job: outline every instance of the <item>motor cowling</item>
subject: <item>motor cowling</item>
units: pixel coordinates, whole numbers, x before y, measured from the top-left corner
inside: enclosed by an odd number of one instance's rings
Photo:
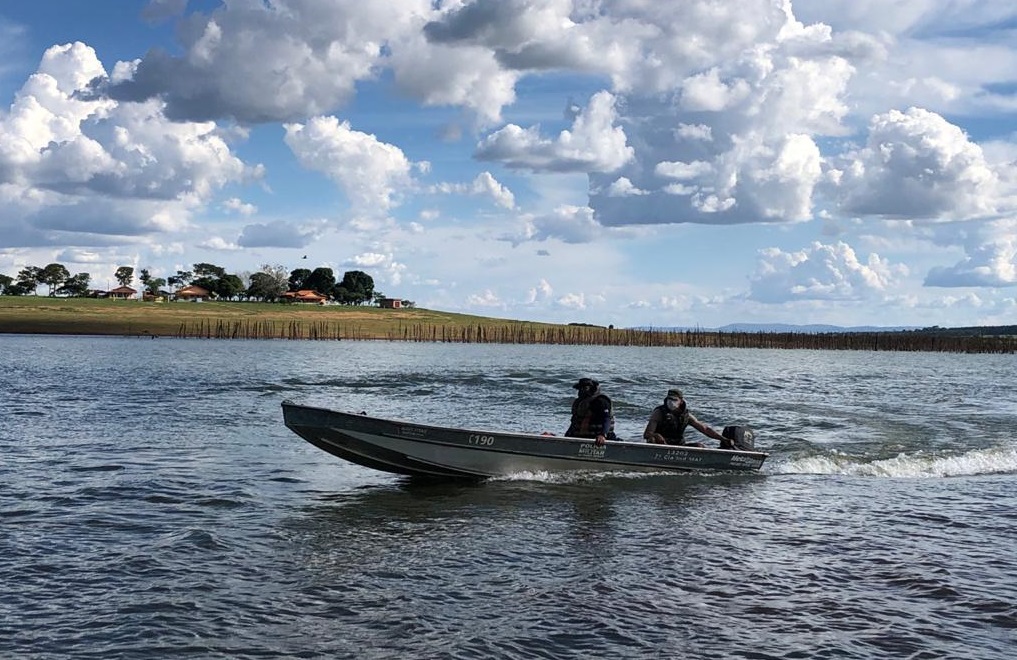
[[[723,430],[721,435],[726,439],[721,442],[720,448],[723,449],[750,451],[754,449],[754,432],[750,427],[744,426],[726,426]]]

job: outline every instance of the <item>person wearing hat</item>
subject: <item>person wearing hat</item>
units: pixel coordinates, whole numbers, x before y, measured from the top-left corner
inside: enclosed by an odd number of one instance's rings
[[[648,422],[643,434],[644,439],[649,443],[675,445],[681,445],[703,447],[703,443],[685,443],[684,438],[684,433],[687,426],[691,426],[708,437],[724,442],[724,437],[715,430],[699,421],[688,409],[681,390],[676,388],[669,390],[663,404],[658,406],[652,411]]]
[[[566,437],[589,438],[594,438],[597,445],[604,445],[607,439],[615,440],[613,411],[611,399],[600,390],[599,383],[594,379],[583,377],[572,387],[577,390],[577,396],[572,405],[572,415],[570,425],[565,433]]]

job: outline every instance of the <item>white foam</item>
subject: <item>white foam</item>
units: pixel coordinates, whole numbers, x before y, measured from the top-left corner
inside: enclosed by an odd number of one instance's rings
[[[544,471],[524,471],[508,475],[492,478],[491,481],[533,481],[545,483],[562,484],[580,483],[610,479],[640,479],[665,474],[669,475],[682,474],[668,471],[654,472],[636,472],[614,471],[597,472],[589,471],[555,473]]]
[[[866,476],[904,478],[924,478],[1017,473],[1017,450],[1006,446],[970,451],[962,454],[951,456],[938,452],[918,452],[911,454],[903,454],[887,459],[866,461],[838,453],[776,462],[767,466],[766,472],[780,474],[837,474],[853,476]]]

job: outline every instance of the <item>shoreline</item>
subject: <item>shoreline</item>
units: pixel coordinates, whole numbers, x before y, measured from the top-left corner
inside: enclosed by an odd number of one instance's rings
[[[417,308],[392,309],[243,302],[161,303],[84,299],[0,296],[0,334],[91,336],[119,336],[145,338],[270,339],[329,341],[384,341],[672,347],[749,348],[915,352],[991,353],[1010,354],[1017,352],[1017,334],[977,334],[948,329],[860,332],[807,333],[803,332],[728,332],[708,330],[684,330],[622,329],[584,324],[560,325],[457,314]]]

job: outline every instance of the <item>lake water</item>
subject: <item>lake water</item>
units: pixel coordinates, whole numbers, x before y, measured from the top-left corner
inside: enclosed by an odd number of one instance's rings
[[[1017,650],[1017,481],[1015,356],[893,353],[285,341],[241,341],[9,336],[0,339],[0,657],[9,658],[815,658],[1011,658]],[[421,485],[339,461],[304,442],[282,425],[282,399],[440,424],[563,433],[575,378],[597,377],[615,401],[620,437],[638,439],[648,413],[671,385],[683,387],[691,409],[707,424],[749,424],[770,456],[760,475],[593,475],[565,478],[533,473],[479,484]]]

